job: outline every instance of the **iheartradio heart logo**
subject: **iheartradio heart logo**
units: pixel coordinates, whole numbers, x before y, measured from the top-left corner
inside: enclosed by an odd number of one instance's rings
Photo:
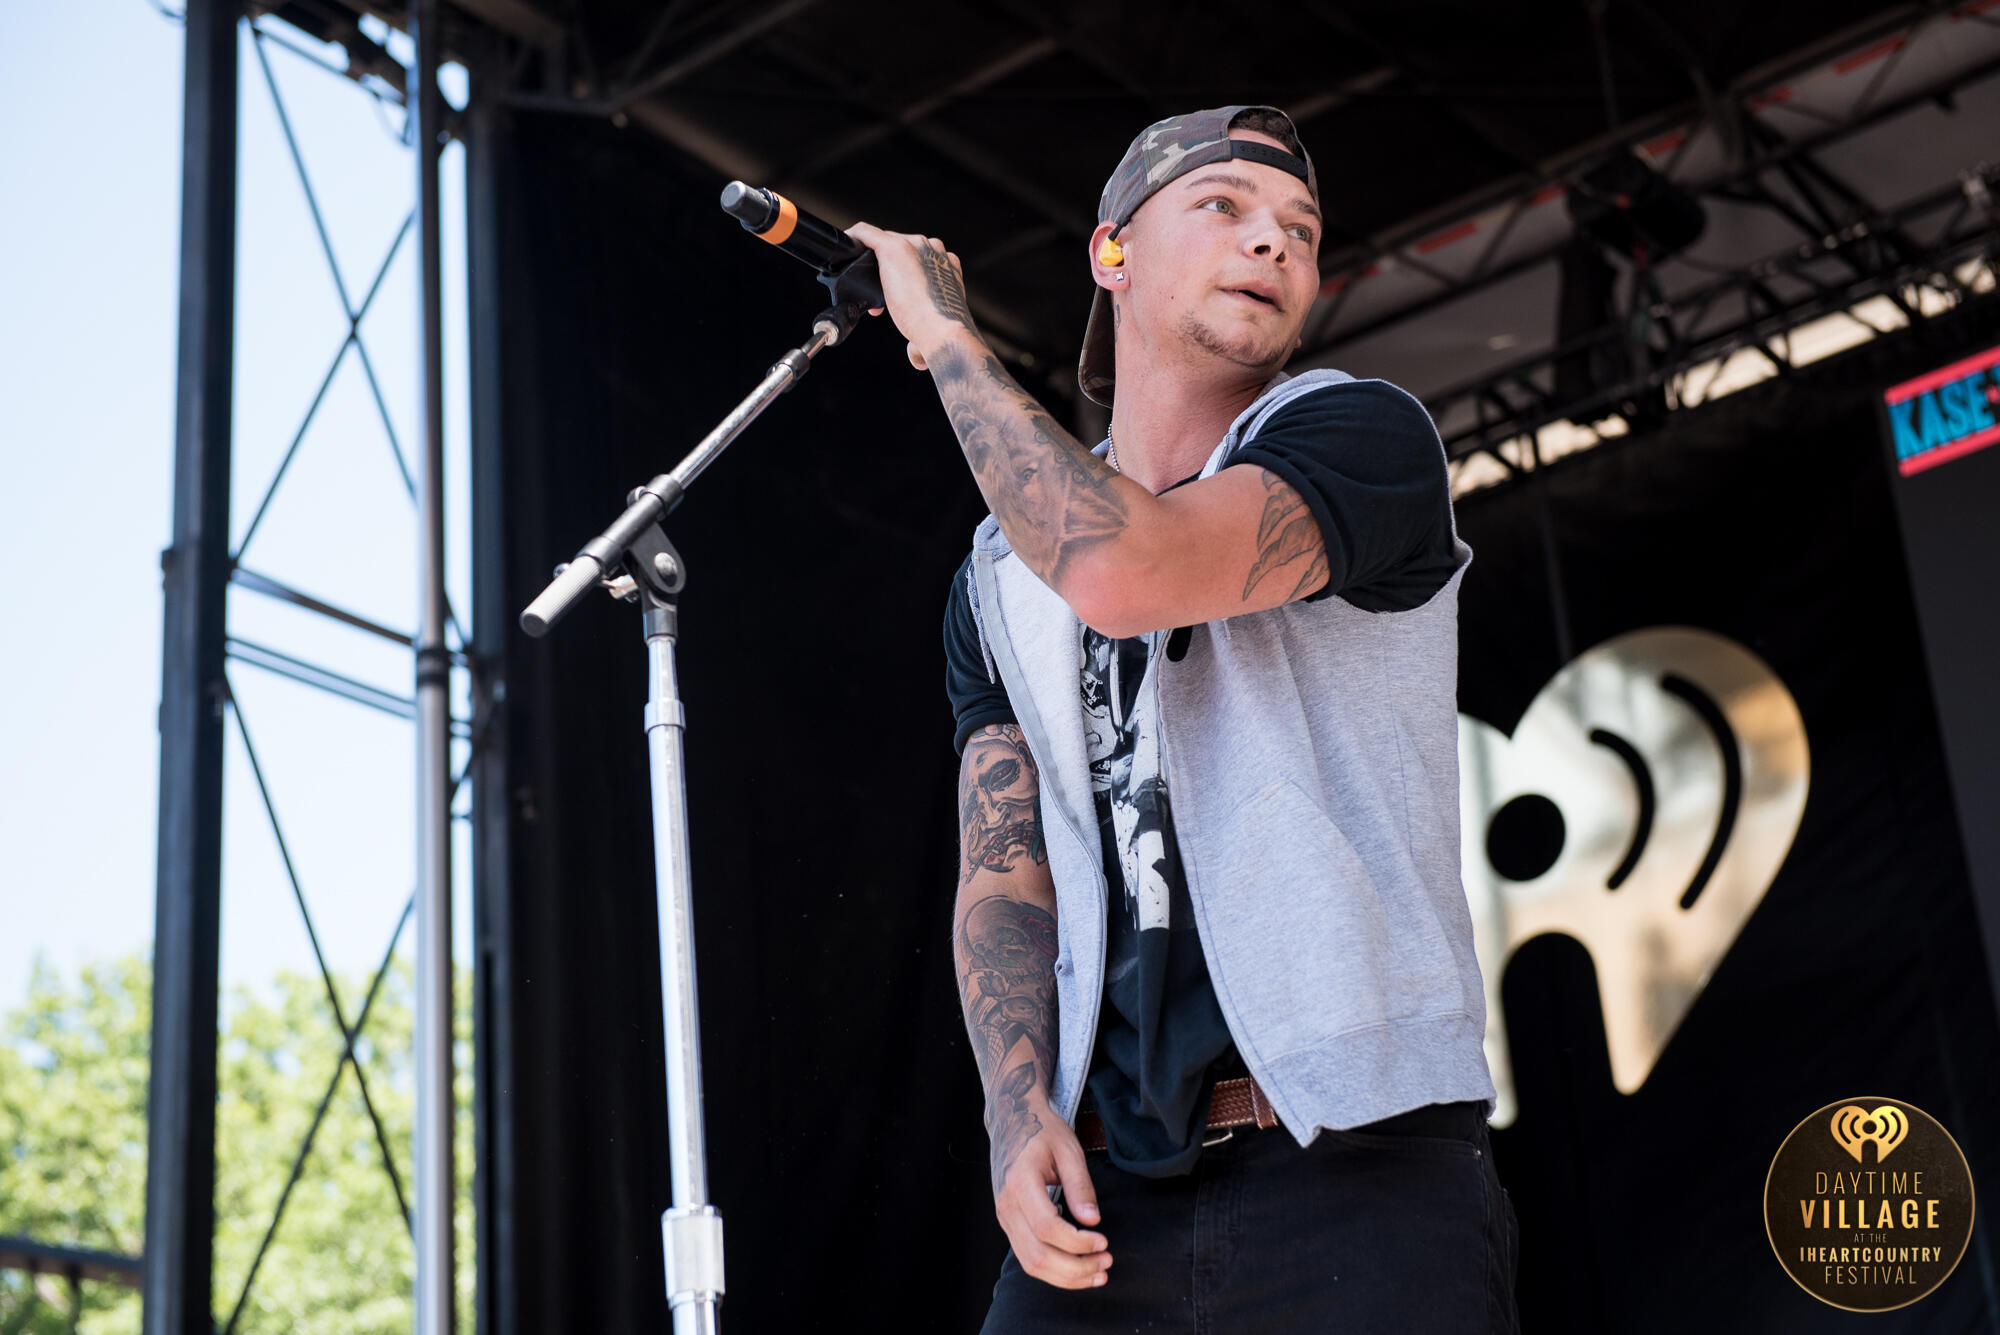
[[[1802,718],[1789,690],[1762,660],[1724,635],[1678,625],[1625,633],[1581,653],[1543,686],[1510,737],[1477,720],[1460,715],[1462,864],[1487,1000],[1486,1051],[1499,1098],[1495,1125],[1511,1124],[1517,1108],[1500,988],[1504,967],[1518,945],[1547,931],[1567,934],[1586,946],[1594,962],[1614,1084],[1626,1094],[1637,1090],[1768,888],[1796,835],[1808,792],[1809,756]]]
[[[1878,1165],[1907,1137],[1910,1125],[1908,1115],[1893,1105],[1883,1105],[1870,1110],[1854,1105],[1846,1105],[1837,1110],[1831,1121],[1831,1133],[1836,1142],[1859,1163],[1864,1162],[1863,1149],[1865,1144],[1872,1140],[1876,1144]]]

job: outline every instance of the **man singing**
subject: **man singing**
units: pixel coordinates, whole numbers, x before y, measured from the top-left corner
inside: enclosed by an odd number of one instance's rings
[[[985,1328],[989,1333],[1157,1330],[1515,1332],[1516,1220],[1492,1165],[1486,1122],[1495,1094],[1483,1053],[1484,996],[1459,866],[1455,600],[1472,551],[1455,535],[1444,450],[1422,405],[1397,387],[1328,370],[1282,373],[1317,293],[1322,217],[1315,173],[1289,118],[1271,107],[1225,107],[1162,120],[1136,138],[1104,189],[1088,256],[1096,291],[1078,374],[1083,392],[1112,408],[1111,431],[1096,450],[1080,444],[1014,382],[973,326],[957,260],[938,239],[852,228],[879,258],[887,311],[938,392],[990,511],[951,587],[944,636],[961,761],[961,863],[953,935],[962,1002],[985,1090],[996,1215],[1010,1242]]]

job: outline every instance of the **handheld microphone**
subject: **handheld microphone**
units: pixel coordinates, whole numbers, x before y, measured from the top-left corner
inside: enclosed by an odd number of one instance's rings
[[[838,298],[851,296],[870,308],[884,305],[872,255],[868,248],[776,192],[733,181],[721,192],[720,207],[741,223],[745,230],[820,271],[823,281]]]

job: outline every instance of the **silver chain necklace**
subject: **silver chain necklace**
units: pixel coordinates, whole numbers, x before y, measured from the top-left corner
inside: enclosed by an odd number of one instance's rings
[[[1107,426],[1108,460],[1114,470],[1122,473],[1118,463],[1115,442],[1115,437],[1110,426]]]

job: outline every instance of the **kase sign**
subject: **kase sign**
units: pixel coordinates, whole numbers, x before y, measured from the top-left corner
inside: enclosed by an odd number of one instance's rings
[[[1883,397],[1899,473],[1906,477],[2000,441],[2000,346],[1889,388]]]

